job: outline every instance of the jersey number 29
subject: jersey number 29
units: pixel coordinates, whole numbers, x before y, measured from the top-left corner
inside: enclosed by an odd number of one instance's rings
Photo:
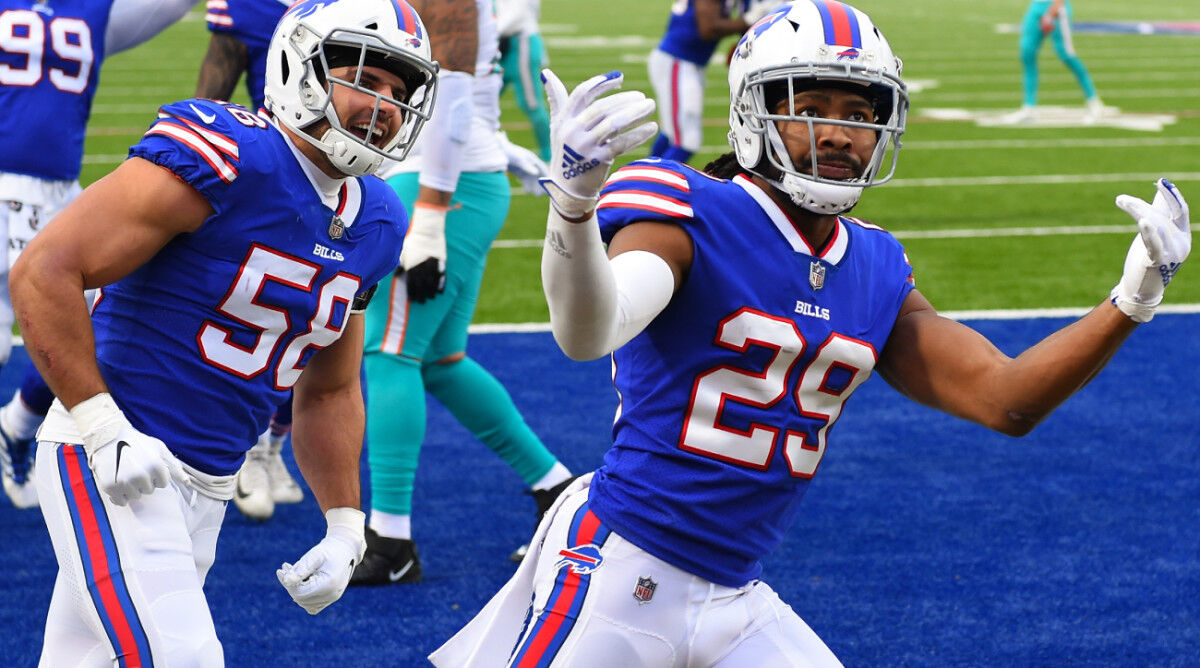
[[[793,476],[809,478],[814,475],[825,450],[828,431],[840,416],[845,403],[854,390],[869,377],[877,358],[875,349],[867,343],[836,333],[830,334],[820,346],[811,362],[798,374],[792,372],[808,344],[793,321],[743,307],[718,325],[716,345],[744,352],[751,346],[761,346],[775,351],[762,373],[726,366],[716,367],[697,375],[680,440],[680,449],[760,470],[768,469],[778,439],[783,432],[783,454]],[[777,425],[753,423],[744,431],[721,424],[726,401],[768,409],[785,400],[789,393],[789,378],[798,379],[790,393],[800,414],[822,422],[812,439],[806,432],[786,430]],[[842,380],[831,383],[834,373]]]

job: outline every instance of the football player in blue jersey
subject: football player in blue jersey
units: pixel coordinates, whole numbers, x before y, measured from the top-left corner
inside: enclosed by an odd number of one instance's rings
[[[143,43],[179,19],[197,0],[31,0],[0,0],[0,109],[4,110],[4,122],[0,126],[0,231],[7,243],[7,257],[0,261],[0,366],[8,361],[12,343],[13,315],[7,288],[8,270],[39,229],[78,194],[85,131],[104,58]],[[36,488],[32,481],[33,436],[54,397],[31,365],[19,390],[0,413],[0,475],[5,492],[17,508],[37,506]]]
[[[32,242],[12,269],[13,302],[32,358],[58,397],[39,431],[38,493],[60,567],[47,616],[42,664],[219,665],[224,661],[203,590],[227,502],[234,494],[235,473],[276,407],[294,387],[294,452],[325,518],[325,536],[310,550],[275,573],[290,597],[312,615],[339,599],[365,547],[358,474],[365,412],[359,382],[364,310],[377,281],[392,275],[408,222],[402,203],[373,173],[385,158],[402,159],[427,118],[434,98],[436,71],[419,17],[403,0],[306,0],[291,6],[272,38],[266,77],[266,114],[228,103],[194,99],[166,105],[122,165],[84,191]],[[91,318],[81,292],[99,287]]]
[[[219,100],[230,100],[240,78],[245,74],[245,87],[251,102],[251,109],[256,110],[264,105],[264,81],[269,41],[277,23],[292,0],[208,0],[205,17],[210,36],[209,44],[199,72],[195,97]]]
[[[671,6],[671,16],[660,44],[650,54],[648,66],[650,80],[658,105],[661,131],[651,149],[651,155],[684,163],[701,147],[705,81],[706,69],[720,40],[729,35],[740,34],[779,3],[774,0],[675,0]],[[739,16],[732,16],[735,10],[742,12]]]
[[[636,91],[602,96],[620,86],[620,73],[591,78],[569,94],[555,76],[546,72],[555,150],[546,187],[552,199],[541,272],[555,338],[570,358],[587,359],[610,354],[620,403],[604,465],[568,488],[542,521],[525,562],[479,615],[430,658],[440,666],[590,666],[609,665],[840,666],[824,642],[762,581],[760,560],[782,540],[826,449],[831,430],[851,394],[875,369],[904,396],[1007,434],[1024,435],[1100,370],[1138,323],[1149,321],[1191,244],[1187,205],[1173,184],[1160,179],[1153,204],[1123,194],[1116,201],[1139,225],[1112,295],[1079,319],[1011,359],[970,327],[940,316],[916,288],[900,242],[880,227],[847,216],[864,188],[890,179],[909,107],[899,61],[866,14],[834,0],[797,0],[764,17],[738,44],[729,70],[732,151],[701,173],[674,161],[637,160],[604,180],[613,159],[654,132],[640,123],[652,110]],[[562,159],[580,168],[568,178]]]

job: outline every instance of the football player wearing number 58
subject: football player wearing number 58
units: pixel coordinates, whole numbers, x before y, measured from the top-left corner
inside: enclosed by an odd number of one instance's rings
[[[195,98],[165,105],[123,164],[85,190],[37,236],[12,269],[12,298],[31,357],[57,397],[38,434],[37,492],[60,566],[46,620],[42,665],[221,665],[224,657],[202,589],[238,468],[278,404],[294,388],[294,452],[324,516],[322,539],[293,564],[284,563],[275,575],[294,601],[312,615],[339,599],[366,547],[359,484],[359,461],[365,414],[359,381],[364,311],[377,282],[391,274],[400,252],[408,216],[392,190],[371,175],[386,158],[403,159],[432,107],[437,72],[420,18],[403,0],[303,0],[284,14],[272,37],[266,75],[266,114],[227,103]],[[100,288],[91,318],[82,295],[84,288]]]
[[[546,186],[551,202],[541,271],[554,335],[566,355],[581,360],[610,355],[620,405],[604,465],[566,490],[540,525],[524,564],[476,618],[431,657],[437,665],[839,666],[825,643],[760,578],[761,558],[780,543],[822,458],[833,426],[853,391],[876,369],[895,389],[915,400],[1012,436],[1024,435],[1099,371],[1138,323],[1150,321],[1170,279],[1191,248],[1187,206],[1175,186],[1160,179],[1153,204],[1123,194],[1116,203],[1137,221],[1138,228],[1114,291],[1086,315],[1011,359],[968,326],[940,316],[914,285],[912,269],[899,242],[882,228],[846,215],[865,188],[890,178],[909,106],[899,61],[866,14],[834,0],[798,0],[767,15],[738,43],[730,68],[730,141],[734,149],[701,172],[667,160],[637,160],[604,179],[613,159],[655,132],[643,121],[654,109],[638,92],[618,92],[620,73],[589,78],[569,93],[552,73],[546,72],[555,154]],[[564,153],[589,169],[569,176],[561,168]]]

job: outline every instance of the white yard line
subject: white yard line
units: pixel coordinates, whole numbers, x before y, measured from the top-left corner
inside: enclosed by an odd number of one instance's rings
[[[1089,312],[1094,306],[1074,307],[1053,308],[939,311],[939,315],[956,320],[1018,320],[1048,318],[1078,318]],[[481,323],[469,326],[470,334],[521,333],[548,332],[550,328],[550,323],[515,323],[511,324],[491,323]],[[1200,304],[1161,305],[1156,311],[1160,314],[1189,314],[1200,313]]]

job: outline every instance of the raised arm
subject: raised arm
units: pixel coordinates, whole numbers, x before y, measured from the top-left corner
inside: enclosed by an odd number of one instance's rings
[[[913,290],[905,302],[877,367],[882,377],[902,393],[919,402],[1012,436],[1024,435],[1099,372],[1137,324],[1107,302],[1101,304],[1084,317],[1044,339],[1015,358],[1009,358],[982,335],[962,323],[939,316],[923,295]]]
[[[920,292],[911,292],[898,316],[877,368],[886,380],[904,394],[920,402],[1015,437],[1029,432],[1061,403],[1095,376],[1104,366],[1138,323],[1150,321],[1167,285],[1190,251],[1191,237],[1187,204],[1177,189],[1164,179],[1159,181],[1153,205],[1125,194],[1117,198],[1117,205],[1137,220],[1139,230],[1127,254],[1123,274],[1108,300],[1077,321],[1057,331],[1013,359],[1008,357],[975,331],[962,324],[939,316]]]
[[[113,0],[105,40],[105,55],[109,56],[131,48],[149,40],[183,17],[198,0]]]
[[[209,45],[200,68],[195,94],[196,97],[217,100],[229,100],[234,92],[237,84],[247,66],[248,52],[246,45],[231,34],[223,32],[212,32],[210,38]]]
[[[542,284],[548,303],[553,334],[562,351],[573,359],[593,359],[608,353],[634,336],[666,305],[687,267],[673,266],[669,249],[658,255],[653,250],[687,245],[686,262],[690,262],[690,244],[680,228],[642,222],[618,233],[630,235],[614,242],[612,263],[606,255],[594,213],[599,193],[614,159],[657,133],[657,124],[645,120],[654,113],[654,103],[637,90],[604,95],[620,88],[623,77],[618,71],[590,78],[569,94],[560,80],[549,70],[542,71],[549,103],[552,151],[549,176],[541,181],[551,200],[542,259]]]

